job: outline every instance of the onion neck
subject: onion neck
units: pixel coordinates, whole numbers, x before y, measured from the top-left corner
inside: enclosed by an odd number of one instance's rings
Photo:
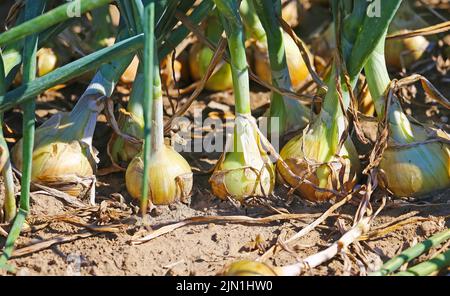
[[[252,114],[251,113],[249,83],[248,66],[244,42],[243,26],[238,11],[237,2],[234,0],[214,0],[220,15],[221,21],[227,36],[228,46],[230,51],[231,61],[230,65],[231,67],[233,86],[233,91],[235,99],[235,110],[237,114],[248,115]]]
[[[378,116],[379,121],[384,118],[385,106],[385,93],[391,82],[386,65],[384,52],[385,42],[385,38],[382,38],[376,47],[375,51],[372,53],[365,66],[365,72],[368,85]],[[397,97],[393,96],[389,108],[388,119],[391,137],[397,142],[402,143],[406,143],[414,141],[414,136],[412,130],[411,125],[398,100]]]
[[[272,83],[274,86],[285,89],[292,90],[291,80],[287,63],[285,47],[283,36],[283,31],[279,24],[277,17],[281,14],[281,2],[276,0],[275,7],[273,0],[250,0],[249,3],[255,1],[256,10],[267,37],[267,44],[271,71]],[[279,124],[281,124],[281,131],[285,129],[285,124],[288,119],[288,114],[294,114],[302,127],[304,124],[304,119],[309,117],[309,110],[299,102],[283,96],[276,92],[272,92],[270,111],[270,117],[279,117]]]
[[[164,130],[163,107],[163,101],[161,85],[161,81],[159,73],[159,67],[155,66],[154,80],[153,87],[153,96],[152,109],[153,119],[151,135],[151,151],[154,152],[158,151],[164,147]]]
[[[142,71],[141,72],[141,67],[139,67],[138,72],[134,81],[129,101],[127,105],[127,111],[131,113],[142,120],[143,123],[143,111],[144,113],[143,107],[144,89],[143,87],[144,83],[144,75]]]

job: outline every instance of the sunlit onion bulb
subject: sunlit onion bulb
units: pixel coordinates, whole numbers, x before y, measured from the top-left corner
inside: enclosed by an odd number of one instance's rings
[[[347,191],[351,190],[357,182],[360,165],[357,152],[352,142],[348,137],[338,154],[341,158],[344,165],[339,167],[338,173],[342,174],[342,187],[334,188],[332,180],[332,170],[325,164],[318,167],[309,166],[305,158],[312,160],[318,163],[338,161],[337,157],[329,157],[328,154],[329,149],[327,140],[324,134],[316,133],[307,135],[303,147],[305,154],[302,150],[302,135],[299,135],[290,140],[281,150],[280,155],[295,176],[307,179],[315,185],[321,188],[340,190],[344,189]],[[277,169],[281,181],[291,187],[296,188],[302,197],[314,202],[320,202],[325,201],[333,197],[332,192],[320,192],[310,185],[305,183],[299,184],[298,179],[291,175],[279,160],[277,164]]]
[[[32,173],[31,178],[33,182],[52,187],[66,183],[61,190],[73,196],[78,196],[81,192],[82,188],[73,183],[75,177],[91,177],[94,173],[94,165],[88,156],[88,148],[79,141],[73,141],[68,143],[56,141],[55,142],[42,144],[36,143],[33,153],[32,168]],[[21,171],[22,169],[22,139],[13,149],[12,157],[14,165]]]
[[[388,147],[384,153],[383,158],[380,164],[386,183],[381,182],[381,185],[387,188],[397,196],[406,197],[423,195],[441,189],[450,188],[450,145],[439,142],[432,142],[406,147]],[[411,124],[415,141],[419,142],[427,140],[428,136],[424,128],[415,124]],[[450,140],[450,138],[446,133],[440,131],[440,136]]]
[[[191,167],[183,157],[170,146],[165,145],[151,154],[149,166],[149,200],[155,205],[168,205],[178,201],[186,201],[191,192],[193,183]],[[133,198],[140,199],[142,195],[142,181],[144,164],[141,152],[132,160],[127,169],[125,177],[127,190]]]
[[[265,152],[261,151],[258,143],[259,138],[254,129],[254,126],[249,123],[248,119],[237,115],[235,123],[234,137],[240,137],[239,142],[245,144],[233,147],[233,151],[227,151],[223,159],[221,159],[209,181],[214,195],[224,200],[230,197],[242,202],[247,198],[253,196],[262,196],[269,195],[273,190],[275,179],[273,165]]]

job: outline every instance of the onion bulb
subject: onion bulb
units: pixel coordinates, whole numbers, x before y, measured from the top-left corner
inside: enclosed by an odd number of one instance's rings
[[[91,178],[94,174],[96,167],[96,153],[90,145],[84,141],[68,136],[72,133],[69,128],[74,124],[69,113],[58,113],[53,116],[36,130],[35,135],[35,141],[32,159],[32,169],[31,180],[38,184],[56,188],[70,195],[77,197],[84,193],[83,185],[78,181],[84,178]],[[18,169],[22,171],[22,139],[12,148],[12,158],[13,162]]]
[[[299,135],[291,139],[280,151],[280,155],[289,168],[293,175],[289,171],[279,160],[277,166],[278,175],[281,182],[294,188],[305,198],[314,202],[320,202],[325,201],[333,197],[332,192],[322,192],[317,190],[309,184],[305,183],[299,184],[299,178],[307,180],[319,188],[324,188],[330,190],[351,190],[358,180],[358,174],[360,166],[357,152],[350,138],[345,141],[337,155],[333,153],[328,140],[326,131],[331,128],[317,120],[310,129],[303,135]],[[335,182],[333,178],[338,179],[339,177],[330,168],[334,166],[342,177],[341,182]],[[311,165],[318,162],[319,166]]]
[[[430,142],[409,146],[394,146],[390,145],[384,152],[383,157],[380,163],[380,168],[385,176],[382,179],[381,185],[391,191],[395,196],[404,197],[416,197],[422,195],[441,189],[450,188],[450,145],[443,142]],[[428,140],[430,135],[424,127],[420,125],[411,123],[409,131],[415,142],[422,142]],[[450,140],[450,136],[441,130],[437,133],[442,139]],[[395,136],[390,138],[389,144],[399,143],[393,139]],[[407,145],[407,142],[402,143]]]
[[[248,260],[243,260],[234,262],[227,266],[222,275],[229,276],[278,276],[274,269],[265,264],[261,262],[252,261]]]
[[[283,37],[285,48],[287,63],[291,80],[292,86],[294,89],[298,89],[305,81],[309,76],[309,72],[298,47],[292,38],[287,33],[283,33]],[[253,63],[255,68],[255,73],[264,81],[268,83],[272,82],[267,46],[261,42],[256,42],[255,44],[253,53],[254,59]],[[311,61],[313,56],[308,52]]]
[[[192,80],[196,81],[201,80],[204,76],[211,61],[214,54],[214,52],[205,45],[197,41],[191,48],[189,52],[189,66]],[[232,88],[232,81],[231,68],[229,64],[223,61],[216,66],[217,70],[208,80],[205,85],[205,89],[212,91],[224,91]],[[217,44],[221,36],[223,28],[218,17],[214,11],[207,19],[205,23],[205,36],[212,42]]]
[[[165,145],[151,154],[149,165],[149,178],[148,182],[149,190],[149,200],[155,205],[168,205],[178,201],[186,202],[191,192],[193,183],[192,178],[192,172],[190,166],[184,158],[170,146]],[[127,169],[125,177],[127,190],[133,198],[140,199],[142,195],[142,182],[144,167],[142,152],[132,160]]]
[[[260,148],[259,142],[259,136],[255,128],[257,123],[251,123],[255,120],[249,116],[238,115],[235,120],[235,125],[233,137],[227,144],[226,150],[216,167],[209,181],[214,195],[224,200],[230,197],[242,202],[247,198],[253,196],[264,196],[270,194],[273,190],[275,178],[274,177],[274,168],[267,154]],[[228,144],[234,142],[233,146]]]
[[[411,38],[401,39],[387,39],[385,44],[386,62],[388,66],[397,69],[407,68],[420,59],[426,51],[430,43],[424,36],[416,36]],[[403,1],[398,11],[389,28],[389,34],[407,33],[411,30],[427,27],[429,25],[417,14],[416,14],[407,1]]]
[[[37,53],[37,59],[38,77],[43,76],[49,73],[55,69],[57,67],[58,59],[54,51],[50,48],[41,48]]]
[[[197,81],[202,79],[205,74],[214,54],[208,47],[200,43],[195,43],[191,48],[189,54],[189,67],[191,76],[193,80]],[[224,62],[220,62],[218,66],[219,68],[208,80],[205,85],[205,89],[212,91],[222,91],[227,90],[232,88],[232,81],[230,65]]]

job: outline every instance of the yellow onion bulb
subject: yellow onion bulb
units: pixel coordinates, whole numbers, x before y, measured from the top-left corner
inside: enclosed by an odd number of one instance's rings
[[[299,135],[293,138],[284,146],[280,152],[281,157],[289,168],[289,170],[278,160],[277,165],[278,176],[281,182],[297,190],[301,196],[310,201],[315,202],[322,202],[330,199],[334,196],[333,193],[326,191],[318,191],[311,185],[303,182],[299,186],[299,181],[296,177],[307,180],[319,188],[324,188],[330,190],[341,190],[350,191],[357,182],[360,165],[357,152],[350,138],[345,141],[338,154],[339,158],[335,156],[330,156],[328,141],[325,135],[325,130],[319,128],[319,132],[307,134],[302,148],[303,136]],[[332,169],[325,163],[331,163],[333,162],[339,162],[344,163],[337,167],[337,175],[342,174],[341,182],[333,182],[333,177],[339,178],[333,175]],[[318,167],[312,166],[307,162],[311,160],[320,164]],[[339,188],[334,188],[335,184]]]
[[[380,183],[395,195],[401,197],[417,197],[438,190],[450,187],[450,145],[440,142],[429,142],[412,146],[396,147],[388,146],[384,153],[380,164],[380,168],[383,172],[384,177]],[[415,142],[421,142],[427,140],[428,136],[424,128],[415,124],[411,124],[413,131]],[[450,137],[445,132],[441,131],[440,136],[448,140]]]
[[[287,63],[292,85],[294,89],[298,89],[305,81],[310,75],[308,69],[304,60],[298,47],[292,38],[286,33],[284,33],[283,37],[285,48]],[[253,62],[255,73],[264,81],[271,84],[271,71],[267,48],[265,45],[261,45],[261,43],[257,43],[254,49],[254,62]],[[309,57],[312,62],[312,54],[308,52]]]
[[[214,54],[209,48],[200,43],[195,43],[191,48],[189,52],[189,67],[192,79],[196,81],[201,80],[204,76],[211,61]],[[212,91],[222,91],[231,89],[233,85],[232,83],[231,66],[227,63],[223,62],[218,65],[219,69],[209,78],[205,85],[205,89]]]
[[[91,158],[88,156],[90,152],[87,146],[76,140],[68,143],[57,141],[47,144],[39,145],[35,146],[32,158],[32,169],[31,180],[36,183],[48,186],[56,186],[61,185],[63,189],[61,190],[73,196],[79,196],[82,189],[78,185],[70,186],[65,185],[72,182],[77,178],[84,178],[93,176],[95,168]],[[13,149],[12,158],[13,162],[18,169],[22,171],[22,139]]]
[[[126,168],[131,160],[142,150],[142,144],[138,143],[133,143],[124,139],[120,136],[114,133],[113,134],[108,143],[108,154],[112,162],[119,167]],[[140,118],[132,113],[125,110],[122,107],[119,111],[118,125],[121,131],[126,134],[132,136],[137,139],[142,139],[143,135],[144,123],[142,118]]]
[[[42,48],[38,51],[37,56],[37,61],[38,77],[43,76],[49,73],[55,69],[57,67],[58,59],[54,51],[50,48]]]
[[[192,189],[193,181],[191,168],[183,157],[170,146],[164,145],[159,149],[151,154],[149,165],[149,178],[148,182],[149,190],[149,200],[155,205],[168,205],[178,201],[186,202],[189,197]],[[132,197],[136,199],[141,199],[142,193],[142,182],[144,167],[143,157],[141,152],[131,161],[126,171],[125,177],[127,190]]]
[[[227,266],[222,274],[222,275],[227,276],[278,276],[275,270],[267,265],[261,262],[252,261],[248,260],[239,260],[241,261],[234,262]]]
[[[219,198],[225,200],[230,197],[242,203],[246,198],[254,196],[265,196],[270,194],[273,190],[275,181],[273,165],[266,153],[260,149],[259,138],[255,130],[255,126],[245,117],[241,116],[237,116],[235,120],[235,127],[234,134],[235,140],[233,144],[240,143],[242,145],[235,145],[227,147],[225,154],[216,167],[209,181],[211,185],[213,194]]]
[[[386,39],[385,52],[386,61],[387,65],[396,69],[400,69],[403,67],[407,68],[411,66],[414,62],[418,61],[424,54],[426,50],[429,45],[429,41],[425,37],[421,36],[410,37],[412,38],[400,39]],[[406,33],[409,31],[405,29],[394,32],[397,33]]]

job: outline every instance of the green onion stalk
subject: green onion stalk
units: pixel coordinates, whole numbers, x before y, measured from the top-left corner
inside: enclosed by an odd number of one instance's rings
[[[337,32],[342,32],[340,40],[342,45],[340,46],[342,59],[339,66],[336,59],[327,83],[328,89],[320,112],[303,132],[289,141],[280,152],[282,160],[278,161],[277,167],[280,181],[297,190],[302,197],[314,202],[326,201],[335,196],[337,192],[350,192],[359,178],[360,164],[355,147],[347,133],[346,112],[350,103],[350,93],[356,85],[357,79],[366,61],[374,49],[374,42],[378,42],[384,35],[391,20],[400,3],[399,0],[385,3],[382,8],[380,17],[369,17],[367,11],[371,8],[366,1],[353,1],[354,6],[351,14],[347,15],[342,23],[342,31],[338,28]],[[336,25],[339,20],[339,1],[333,1],[333,9]],[[342,74],[343,65],[347,69],[350,89],[347,85]]]
[[[383,264],[379,270],[372,272],[367,275],[371,276],[383,276],[388,275],[394,272],[402,266],[423,254],[432,248],[438,246],[443,243],[450,238],[450,230],[448,227],[447,229],[434,235],[426,240],[419,243],[403,251],[398,255],[392,258]]]
[[[252,196],[265,196],[273,192],[274,182],[274,168],[267,154],[260,146],[260,137],[256,122],[251,113],[248,68],[244,40],[244,29],[239,14],[237,0],[215,0],[226,35],[231,56],[231,65],[235,103],[235,124],[232,138],[227,141],[225,150],[217,164],[209,181],[212,187],[213,194],[222,199],[232,198],[241,202]]]
[[[430,259],[426,261],[409,268],[405,271],[399,272],[393,275],[398,276],[426,276],[438,273],[439,271],[444,269],[450,266],[450,249],[442,253],[437,255]]]
[[[3,134],[3,112],[0,115],[0,169],[3,179],[5,190],[5,194],[3,206],[3,215],[0,215],[0,220],[3,220],[7,222],[11,222],[15,216],[17,209],[16,205],[15,192],[14,188],[15,186],[13,178],[12,169],[10,160],[9,149]],[[3,63],[2,55],[0,49],[0,96],[4,95],[6,91],[6,74]]]
[[[197,42],[190,48],[189,55],[189,68],[192,79],[196,81],[201,80],[205,74],[214,54],[212,50],[202,42]],[[223,61],[217,65],[217,71],[209,78],[205,85],[205,89],[212,91],[224,91],[232,88],[232,81],[231,68],[229,64]],[[216,9],[214,9],[205,21],[204,26],[205,37],[216,45],[219,42],[223,29]]]
[[[32,161],[31,181],[37,184],[54,188],[76,197],[89,197],[91,203],[95,204],[95,174],[97,161],[97,152],[92,145],[92,139],[96,124],[98,114],[103,110],[106,98],[110,97],[120,76],[131,61],[131,55],[116,61],[103,65],[98,71],[72,111],[57,113],[36,129]],[[12,149],[12,161],[18,169],[23,170],[24,162],[20,154],[24,140],[20,140]],[[124,31],[120,34],[123,38]]]
[[[386,67],[385,56],[385,47],[384,40],[381,40],[365,66],[365,73],[371,95],[374,100],[379,122],[386,116],[389,132],[388,145],[383,154],[379,167],[383,176],[380,180],[380,185],[399,197],[418,197],[431,192],[450,187],[450,154],[449,135],[442,130],[433,128],[429,128],[415,120],[409,120],[395,94],[391,96],[387,114],[385,114],[385,100],[386,92],[391,85],[391,81]]]
[[[190,166],[184,158],[169,145],[164,142],[163,101],[160,73],[156,42],[154,35],[154,3],[150,3],[145,9],[144,28],[146,39],[144,43],[144,64],[143,68],[144,74],[144,102],[143,106],[144,114],[144,149],[134,157],[128,166],[125,176],[127,190],[133,198],[140,200],[142,210],[145,214],[149,202],[151,209],[153,205],[167,205],[178,201],[187,202],[191,192],[193,183],[193,175]]]
[[[21,105],[23,112],[23,121],[22,125],[24,134],[23,141],[23,149],[20,149],[19,154],[24,160],[24,168],[21,180],[21,188],[19,209],[15,217],[6,241],[4,251],[0,259],[0,268],[4,267],[12,252],[16,238],[18,237],[30,209],[30,187],[32,171],[32,158],[33,146],[35,139],[35,100],[31,100]],[[23,83],[24,85],[36,79],[36,55],[38,44],[38,34],[31,34],[25,38],[23,50]],[[45,11],[46,1],[40,0],[33,1],[27,0],[25,6],[24,17],[26,21],[37,17]],[[4,76],[5,72],[0,74]]]
[[[253,0],[255,10],[259,16],[267,38],[266,42],[268,49],[268,57],[270,61],[272,84],[283,89],[292,89],[291,79],[286,57],[287,53],[284,40],[293,40],[289,37],[284,39],[283,31],[279,24],[277,17],[281,12],[281,1],[263,0]],[[276,126],[272,125],[272,120],[269,121],[269,128],[271,137],[283,136],[287,132],[300,130],[304,128],[308,122],[310,111],[302,104],[298,101],[281,95],[275,92],[272,92],[271,102],[269,114],[271,118],[278,118]],[[294,43],[295,47],[299,55],[298,49]],[[243,3],[241,3],[241,11]]]
[[[271,73],[272,59],[268,56],[270,55],[267,41],[274,42],[279,42],[279,37],[273,37],[270,33],[280,30],[277,16],[281,15],[281,4],[276,1],[272,1],[272,5],[270,14],[265,14],[265,20],[260,19],[263,15],[261,9],[262,2],[251,0],[243,0],[240,9],[246,31],[247,38],[251,40],[252,56],[252,66],[256,74],[264,81],[268,83],[272,82],[272,71]],[[282,40],[285,51],[287,66],[289,71],[291,84],[294,89],[299,89],[309,76],[309,71],[298,47],[292,38],[281,30],[282,34]],[[311,61],[313,56],[307,51]],[[265,21],[265,24],[260,23]]]

